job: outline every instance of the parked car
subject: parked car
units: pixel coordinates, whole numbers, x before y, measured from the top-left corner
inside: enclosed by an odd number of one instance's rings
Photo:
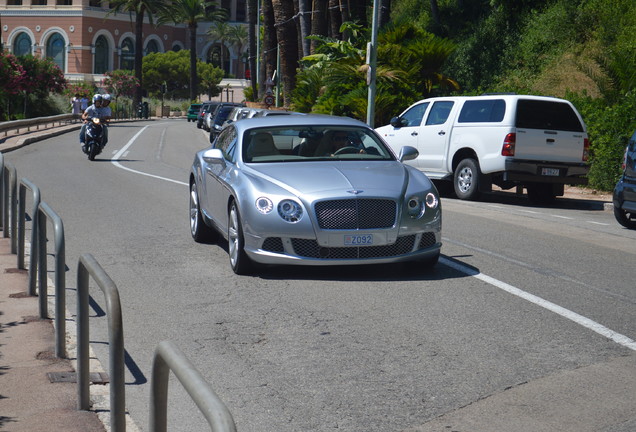
[[[204,102],[201,107],[198,114],[197,119],[197,128],[203,128],[204,126],[204,119],[206,114],[214,110],[216,106],[217,106],[221,103],[219,102]]]
[[[613,197],[613,205],[615,217],[619,224],[630,229],[636,229],[636,131],[629,141],[625,153],[623,165],[623,172],[621,177],[614,190]]]
[[[587,183],[589,143],[585,125],[578,111],[569,101],[557,98],[525,95],[484,95],[431,98],[419,101],[398,116],[391,119],[390,124],[375,129],[397,153],[404,144],[418,148],[419,157],[409,163],[426,173],[432,179],[452,181],[454,191],[459,199],[478,199],[480,192],[490,192],[493,184],[502,188],[525,187],[531,201],[547,203],[564,194],[564,185]]]
[[[221,236],[227,239],[231,269],[237,274],[247,274],[255,270],[255,264],[281,264],[320,266],[414,262],[417,269],[435,266],[440,255],[442,214],[438,191],[425,174],[402,162],[418,157],[414,147],[405,146],[397,158],[375,131],[364,123],[350,118],[314,115],[244,119],[228,125],[219,135],[213,146],[196,153],[190,175],[190,228],[193,239],[198,242],[214,242]]]
[[[209,139],[211,144],[222,129],[225,122],[232,111],[236,107],[243,107],[246,105],[235,103],[228,103],[220,103],[211,115],[208,121],[208,129],[207,129],[210,133]]]
[[[251,108],[247,108],[242,106],[235,106],[228,115],[221,128],[225,127],[227,124],[246,118]]]
[[[193,121],[197,121],[197,117],[200,110],[202,104],[198,104],[194,103],[196,104],[191,104],[188,110],[187,115],[187,121],[189,122]]]

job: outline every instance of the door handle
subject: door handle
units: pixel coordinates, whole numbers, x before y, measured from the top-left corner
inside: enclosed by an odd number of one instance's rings
[[[411,136],[417,136],[418,134],[418,132],[414,131],[411,133]]]
[[[555,141],[556,140],[549,138],[551,139],[547,139],[546,142],[550,144],[554,143]]]
[[[441,130],[443,131],[439,131],[438,134],[438,135],[442,136],[445,135],[445,131]]]

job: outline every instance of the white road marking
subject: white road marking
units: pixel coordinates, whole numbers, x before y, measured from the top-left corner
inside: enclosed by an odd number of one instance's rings
[[[609,224],[605,223],[598,222],[592,221],[586,221],[587,223],[599,225],[605,226],[609,226]]]
[[[117,167],[122,169],[133,173],[150,177],[186,186],[188,186],[188,183],[167,178],[143,172],[131,169],[122,165],[117,161],[122,155],[126,154],[130,146],[134,143],[138,136],[142,134],[149,126],[145,126],[145,127],[135,134],[124,147],[115,154],[111,163]]]
[[[629,349],[636,351],[636,342],[628,337],[618,333],[588,318],[534,295],[521,290],[511,285],[481,273],[469,267],[443,257],[441,257],[439,262],[465,274],[476,278],[516,296],[555,313],[593,331]]]

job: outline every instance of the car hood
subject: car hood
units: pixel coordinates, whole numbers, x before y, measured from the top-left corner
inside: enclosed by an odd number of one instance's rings
[[[400,162],[390,161],[375,161],[370,163],[365,161],[343,161],[336,163],[329,162],[255,164],[250,165],[251,170],[258,172],[258,176],[298,196],[305,195],[313,195],[315,199],[322,197],[347,196],[384,196],[397,197],[402,195],[408,183],[409,172]]]

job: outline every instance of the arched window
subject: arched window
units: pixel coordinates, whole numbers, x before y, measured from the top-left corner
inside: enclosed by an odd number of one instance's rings
[[[16,38],[13,45],[13,54],[17,56],[28,55],[26,54],[31,54],[32,46],[32,42],[29,35],[25,32],[21,32]]]
[[[52,59],[55,64],[61,69],[59,70],[65,71],[65,42],[62,36],[58,33],[54,33],[48,40],[46,46],[46,56]]]
[[[146,46],[145,51],[145,55],[152,53],[156,53],[160,52],[159,46],[156,40],[150,40]]]
[[[94,71],[95,74],[103,74],[109,70],[109,44],[106,38],[101,34],[95,41]]]
[[[207,55],[206,62],[211,64],[222,69],[227,73],[229,72],[230,62],[230,54],[228,50],[225,46],[222,47],[219,43],[209,48]],[[221,52],[223,48],[223,57],[222,59]],[[223,65],[221,64],[223,61]]]
[[[135,54],[134,44],[131,38],[126,38],[122,43],[121,48],[120,69],[130,70],[134,70]]]
[[[181,45],[177,44],[174,44],[172,48],[172,51],[177,52],[181,50],[182,49]]]

